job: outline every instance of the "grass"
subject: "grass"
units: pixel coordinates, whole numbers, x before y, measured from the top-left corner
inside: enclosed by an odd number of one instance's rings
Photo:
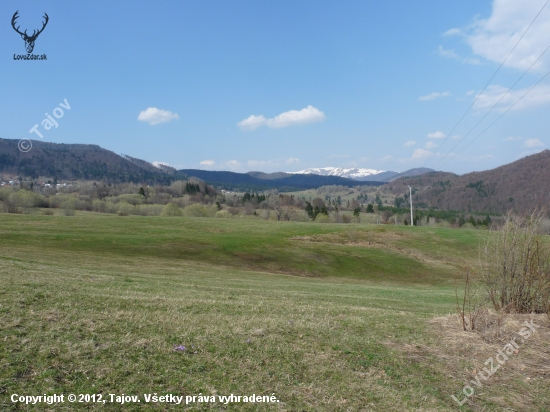
[[[275,404],[191,404],[185,410],[283,411],[456,410],[451,397],[464,383],[450,376],[442,359],[428,351],[420,359],[402,348],[437,347],[440,339],[428,322],[436,316],[448,314],[454,308],[453,278],[460,273],[460,267],[475,258],[471,255],[482,233],[444,229],[291,223],[240,219],[124,217],[89,214],[66,216],[0,215],[0,410],[48,410],[45,405],[26,406],[10,403],[10,394],[93,393],[139,395],[143,404],[108,404],[107,410],[180,410],[185,408],[161,404],[144,404],[143,393],[186,395],[275,395],[280,401]],[[104,410],[104,404],[63,404],[50,410]],[[464,410],[495,404],[482,396]],[[534,402],[542,412],[545,399],[544,390]],[[525,388],[505,386],[508,392]],[[187,351],[173,350],[181,344]]]

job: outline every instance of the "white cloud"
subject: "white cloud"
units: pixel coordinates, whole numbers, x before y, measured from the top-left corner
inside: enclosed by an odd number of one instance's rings
[[[468,96],[473,95],[475,94],[475,90],[471,90],[465,93],[467,97]]]
[[[515,141],[520,140],[523,138],[521,137],[516,137],[510,136],[506,138],[505,137],[504,141]]]
[[[240,171],[242,167],[242,164],[237,160],[229,160],[222,165],[222,168],[225,167],[229,169],[230,170],[236,171]]]
[[[160,168],[162,166],[166,166],[171,167],[169,163],[165,162],[158,161],[154,161],[153,163],[152,161],[152,165],[158,168]]]
[[[207,166],[211,166],[215,165],[216,162],[213,160],[204,160],[200,162],[200,165]]]
[[[446,50],[440,45],[438,49],[438,54],[443,57],[448,58],[456,59],[460,59],[460,56],[452,49]]]
[[[410,147],[416,145],[416,141],[409,140],[408,142],[407,140],[406,144],[405,142],[403,146],[406,147]]]
[[[151,125],[155,125],[161,123],[168,122],[175,119],[179,119],[179,115],[177,113],[173,113],[169,111],[159,109],[155,107],[150,107],[145,110],[141,111],[137,119],[141,121],[149,123]]]
[[[545,85],[541,84],[534,88],[529,93],[525,95],[531,87],[517,90],[513,90],[507,93],[509,89],[499,85],[494,85],[487,87],[483,94],[479,95],[474,105],[474,109],[481,109],[490,108],[497,104],[495,110],[504,112],[514,104],[516,105],[510,110],[520,110],[546,104],[550,102],[550,85]],[[515,104],[518,99],[519,103]],[[522,98],[523,94],[526,96]]]
[[[389,155],[383,157],[379,160],[382,161],[387,161],[393,159],[393,156]]]
[[[438,145],[431,141],[429,141],[425,144],[425,148],[428,149],[433,149],[437,147],[438,147]]]
[[[529,148],[543,147],[544,145],[544,144],[541,140],[532,138],[525,140],[524,145],[524,147]]]
[[[417,160],[425,158],[431,156],[433,153],[431,151],[419,148],[413,152],[411,159],[413,160]]]
[[[448,92],[432,92],[431,94],[419,97],[418,100],[423,101],[427,101],[442,97],[450,96],[450,92],[446,91]]]
[[[286,161],[287,164],[297,164],[299,163],[299,159],[297,158],[291,158],[293,157],[289,158]]]
[[[427,134],[427,137],[433,139],[438,139],[445,138],[446,136],[443,132],[439,131],[435,131],[437,132]]]
[[[461,30],[457,28],[452,28],[454,29],[450,29],[443,33],[444,36],[450,36],[463,34]]]
[[[279,115],[272,119],[268,119],[266,123],[271,128],[280,128],[298,124],[310,123],[315,122],[323,121],[325,117],[324,113],[320,111],[316,108],[310,105],[305,108],[300,110],[291,110],[283,113]]]
[[[446,34],[462,36],[470,46],[474,54],[486,60],[501,64],[546,2],[546,0],[519,1],[515,0],[494,0],[491,15],[486,19],[477,18],[467,27],[463,29],[450,29]],[[547,10],[543,10],[531,27],[506,61],[505,66],[523,70],[528,68],[548,46],[548,32],[550,32],[550,14]],[[550,55],[546,55],[534,65],[534,70],[543,71],[547,70],[550,65]]]
[[[450,138],[453,139],[458,139],[462,136],[458,135],[454,135]]]
[[[243,131],[251,131],[261,126],[267,126],[274,129],[286,127],[294,125],[318,122],[325,120],[325,113],[310,105],[306,107],[300,110],[291,110],[280,114],[273,118],[267,119],[262,115],[258,116],[252,115],[237,124]]]
[[[266,123],[266,118],[262,115],[258,116],[252,115],[237,124],[244,131],[252,131],[261,126],[265,125]]]

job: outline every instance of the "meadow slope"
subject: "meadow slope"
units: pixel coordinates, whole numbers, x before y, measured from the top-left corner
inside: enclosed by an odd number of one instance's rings
[[[346,411],[457,410],[449,395],[461,393],[461,370],[449,371],[447,361],[428,349],[439,346],[441,339],[430,320],[453,311],[455,298],[453,282],[464,266],[475,262],[477,244],[488,232],[462,230],[356,225],[308,224],[241,219],[122,217],[84,213],[73,217],[0,214],[0,410],[213,410]],[[463,410],[497,410],[531,389],[527,410],[548,411],[548,378],[536,392],[523,382],[487,385],[480,396],[463,406]],[[139,394],[142,404],[69,404],[24,406],[10,402],[10,394],[63,393]],[[186,407],[143,403],[145,393],[185,395],[274,394],[280,402],[272,404],[193,404]]]

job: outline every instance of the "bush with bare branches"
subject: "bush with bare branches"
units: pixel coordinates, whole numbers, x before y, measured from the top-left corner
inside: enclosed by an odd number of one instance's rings
[[[496,310],[511,313],[549,313],[550,305],[550,243],[548,238],[540,233],[543,221],[545,217],[545,211],[539,209],[522,216],[511,211],[507,215],[504,223],[498,230],[494,236],[490,236],[482,247],[480,252],[480,274],[488,293],[488,298]]]

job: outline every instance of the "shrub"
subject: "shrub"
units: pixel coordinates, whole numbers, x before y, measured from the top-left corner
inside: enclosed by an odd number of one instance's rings
[[[182,211],[180,207],[173,203],[169,203],[162,209],[161,216],[182,216]]]
[[[548,313],[550,302],[550,246],[549,241],[539,234],[544,215],[542,211],[538,210],[525,215],[518,215],[510,211],[506,217],[504,225],[497,231],[496,236],[489,237],[483,246],[481,252],[481,275],[486,287],[489,299],[496,310],[518,313]]]
[[[316,217],[314,221],[318,223],[329,223],[330,220],[328,216],[322,213],[319,213]]]
[[[220,218],[231,218],[232,216],[232,214],[226,210],[221,210],[217,212],[216,211],[215,217]]]
[[[75,214],[75,210],[71,208],[63,208],[62,212],[64,216],[74,216]]]
[[[117,209],[117,213],[120,215],[127,216],[125,215],[135,214],[136,210],[136,207],[129,203],[125,202],[120,202],[116,205]]]
[[[187,216],[196,217],[213,217],[217,211],[216,206],[207,206],[197,203],[185,207],[183,210],[183,215]]]

